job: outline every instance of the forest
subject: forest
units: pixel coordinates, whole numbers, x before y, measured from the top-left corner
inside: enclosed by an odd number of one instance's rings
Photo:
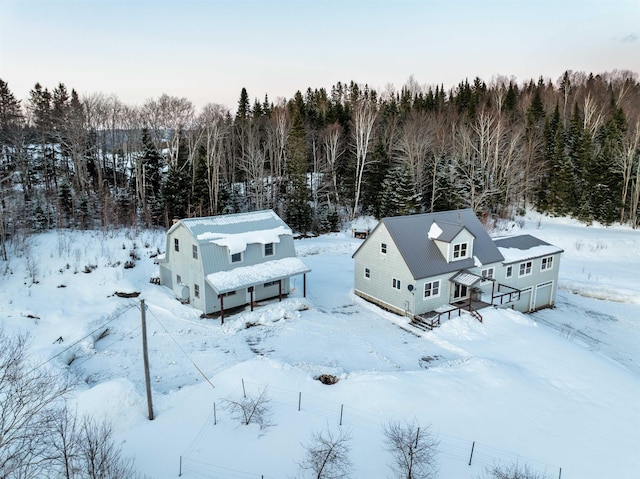
[[[381,92],[362,84],[337,82],[330,90],[308,88],[289,99],[251,99],[245,88],[241,90],[235,112],[212,102],[198,111],[188,99],[164,95],[135,106],[124,104],[117,96],[98,93],[82,95],[61,83],[51,89],[36,83],[24,103],[16,99],[7,82],[0,79],[0,240],[5,261],[7,239],[55,228],[87,229],[123,226],[168,227],[173,219],[272,208],[299,234],[326,232],[338,228],[346,221],[363,214],[381,217],[468,207],[484,218],[509,216],[529,205],[542,212],[575,217],[585,222],[640,224],[640,85],[637,72],[616,71],[597,74],[567,71],[557,80],[534,79],[518,83],[514,78],[496,77],[488,84],[479,78],[461,81],[455,88],[420,85],[411,76],[399,90],[390,84]]]

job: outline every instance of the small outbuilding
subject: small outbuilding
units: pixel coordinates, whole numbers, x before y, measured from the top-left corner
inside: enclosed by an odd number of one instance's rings
[[[173,291],[177,298],[207,314],[218,313],[224,318],[224,311],[249,304],[253,307],[255,302],[272,298],[281,298],[291,292],[290,278],[299,275],[303,275],[303,295],[306,295],[306,274],[311,271],[296,255],[292,231],[282,219],[271,210],[177,220],[167,232],[166,253],[158,258],[160,283]]]

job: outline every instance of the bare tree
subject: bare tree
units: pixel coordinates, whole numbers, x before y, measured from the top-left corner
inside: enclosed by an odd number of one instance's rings
[[[230,399],[228,398],[223,401],[223,407],[231,414],[233,419],[238,420],[244,425],[248,425],[255,422],[261,429],[265,429],[271,426],[271,407],[270,403],[271,399],[267,392],[266,387],[256,396],[246,395],[239,399]]]
[[[47,456],[46,443],[40,439],[48,433],[49,418],[58,400],[68,392],[71,386],[70,382],[41,367],[33,368],[27,363],[26,338],[22,336],[10,338],[0,329],[0,477],[6,478],[21,477],[36,477],[46,465],[42,458]]]
[[[405,121],[402,128],[395,146],[396,153],[400,161],[409,165],[412,175],[413,182],[417,187],[421,197],[425,197],[425,180],[426,164],[431,145],[430,144],[431,137],[429,130],[430,123],[426,113],[418,111],[411,111]]]
[[[352,220],[357,216],[362,186],[364,172],[371,162],[368,157],[368,151],[372,138],[373,129],[377,116],[377,109],[375,105],[372,101],[365,99],[361,99],[354,104],[353,111],[353,126],[352,130],[354,139],[356,157],[355,186],[354,208],[352,214]]]
[[[322,142],[327,172],[331,180],[332,190],[332,195],[335,201],[337,207],[340,205],[340,198],[338,184],[338,162],[344,151],[342,129],[341,125],[337,122],[327,126],[327,127],[322,133]]]
[[[350,444],[351,438],[351,434],[340,429],[337,437],[328,427],[325,432],[314,433],[309,443],[303,446],[306,452],[303,461],[299,464],[302,469],[310,471],[315,479],[333,479],[346,478],[350,476],[352,469],[352,465],[349,455],[351,447]]]
[[[488,479],[551,479],[552,476],[545,473],[536,472],[527,465],[511,464],[513,465],[498,465],[487,469],[482,477]]]
[[[117,479],[135,476],[133,461],[122,457],[121,450],[113,441],[112,427],[107,422],[99,422],[85,415],[77,431],[78,436],[77,440],[80,446],[79,451],[80,467],[82,471],[80,477],[92,479]]]
[[[225,121],[225,117],[228,113],[224,107],[216,104],[208,104],[204,108],[199,118],[199,124],[204,133],[204,137],[203,141],[206,149],[207,167],[207,176],[206,181],[209,194],[209,210],[210,214],[216,214],[218,211],[218,203],[220,194],[220,179],[222,167],[224,140],[228,133],[228,127]]]
[[[435,477],[437,470],[435,459],[438,451],[439,442],[430,431],[430,426],[420,427],[415,419],[409,422],[389,422],[384,428],[387,449],[391,452],[394,461],[389,466],[397,478],[410,479],[429,479]]]

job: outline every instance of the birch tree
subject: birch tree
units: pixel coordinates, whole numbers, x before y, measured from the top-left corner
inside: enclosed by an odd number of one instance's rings
[[[377,110],[376,106],[372,101],[365,99],[361,99],[356,101],[353,108],[352,129],[355,151],[355,186],[354,205],[352,215],[352,220],[357,217],[364,173],[370,163],[368,156],[368,152],[372,139],[373,128],[377,117]]]

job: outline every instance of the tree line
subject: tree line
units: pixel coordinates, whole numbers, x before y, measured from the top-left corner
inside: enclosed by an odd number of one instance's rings
[[[0,238],[58,227],[91,228],[119,225],[168,226],[174,217],[190,217],[273,208],[299,233],[327,231],[363,213],[378,217],[469,207],[479,214],[507,216],[529,204],[544,212],[610,224],[617,221],[637,227],[640,221],[640,83],[635,72],[617,71],[596,74],[567,71],[556,81],[537,79],[518,84],[514,79],[496,77],[488,84],[479,78],[463,81],[446,92],[443,86],[420,85],[411,77],[398,91],[391,85],[380,91],[353,82],[336,84],[329,90],[308,88],[289,99],[251,101],[247,90],[242,88],[235,113],[220,104],[209,104],[198,111],[188,99],[163,95],[138,106],[126,105],[115,96],[97,93],[81,97],[61,83],[50,90],[37,82],[24,104],[16,99],[6,82],[0,80]]]

